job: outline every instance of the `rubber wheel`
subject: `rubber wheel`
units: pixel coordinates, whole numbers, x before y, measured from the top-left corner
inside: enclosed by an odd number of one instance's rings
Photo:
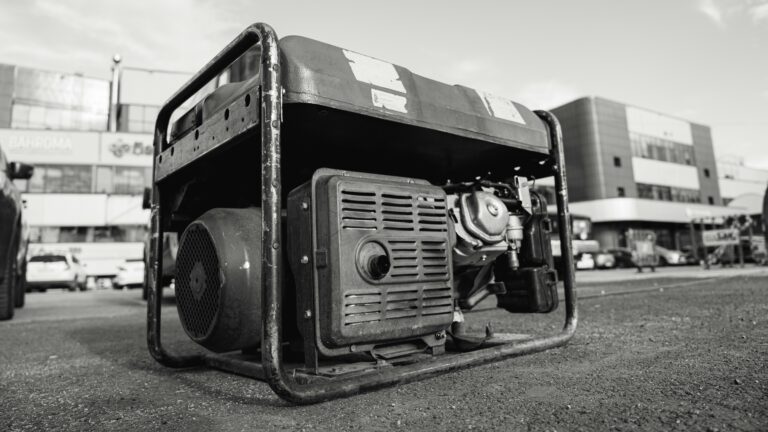
[[[10,320],[14,315],[14,311],[16,288],[16,254],[17,250],[16,239],[17,232],[12,238],[11,246],[8,256],[8,261],[5,266],[5,273],[0,284],[0,320]]]
[[[25,305],[26,283],[26,269],[23,269],[16,282],[16,288],[17,286],[14,302],[15,308],[21,308]]]

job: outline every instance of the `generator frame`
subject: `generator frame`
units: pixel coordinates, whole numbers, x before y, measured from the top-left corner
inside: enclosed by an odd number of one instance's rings
[[[248,27],[174,94],[159,111],[155,127],[153,183],[151,205],[150,287],[148,296],[147,333],[149,352],[158,362],[168,367],[181,368],[206,366],[264,381],[283,399],[296,404],[309,404],[357,394],[361,392],[427,378],[450,371],[550,349],[566,344],[575,333],[578,319],[566,177],[561,128],[555,116],[545,111],[534,111],[547,126],[550,143],[550,166],[555,182],[561,253],[565,261],[564,283],[565,323],[561,331],[557,334],[460,353],[451,353],[405,365],[379,369],[374,373],[344,375],[326,380],[298,380],[288,374],[282,358],[282,324],[281,273],[284,267],[281,235],[281,132],[282,110],[281,61],[276,33],[268,24],[258,23]],[[164,156],[173,156],[173,148],[168,149],[167,135],[171,114],[246,51],[257,44],[261,44],[261,64],[259,101],[260,119],[251,126],[260,128],[262,185],[261,198],[263,224],[262,289],[262,330],[261,363],[243,360],[222,354],[208,353],[178,355],[167,351],[161,340],[162,242],[164,226],[163,214],[160,210],[160,190],[157,181],[236,136],[240,132],[216,133],[216,139],[206,140],[204,151],[188,152],[182,148],[175,154],[179,163],[158,166]]]

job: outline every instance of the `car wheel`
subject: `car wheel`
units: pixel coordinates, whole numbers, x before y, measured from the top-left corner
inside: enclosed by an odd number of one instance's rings
[[[19,276],[16,282],[16,291],[15,304],[14,304],[16,308],[21,308],[25,305],[26,283],[26,272],[24,269]]]
[[[16,254],[17,250],[16,239],[17,231],[12,238],[11,246],[8,255],[6,264],[4,267],[4,274],[0,284],[0,320],[10,320],[14,315],[14,311],[16,288],[15,284],[16,272]]]

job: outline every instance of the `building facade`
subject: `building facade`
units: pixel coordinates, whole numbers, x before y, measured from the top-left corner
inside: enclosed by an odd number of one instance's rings
[[[593,223],[595,237],[603,247],[626,247],[625,234],[629,228],[653,230],[657,236],[657,243],[663,247],[686,250],[692,245],[689,221],[693,218],[731,214],[734,210],[723,207],[711,134],[709,127],[662,114],[597,97],[585,97],[551,110],[561,122],[565,147],[569,194],[572,212],[589,216]]]
[[[91,276],[114,275],[117,266],[125,260],[141,258],[148,229],[149,211],[141,209],[143,189],[151,184],[153,147],[150,123],[154,121],[157,110],[150,107],[120,107],[126,114],[119,122],[121,132],[107,132],[109,109],[110,81],[7,65],[0,65],[0,145],[11,160],[29,163],[35,166],[35,173],[29,181],[16,181],[26,203],[25,215],[30,233],[30,254],[68,250],[79,256]]]
[[[720,191],[724,205],[729,205],[736,199],[748,195],[754,195],[762,198],[768,186],[768,170],[749,167],[744,164],[744,159],[740,157],[724,157],[717,160]]]

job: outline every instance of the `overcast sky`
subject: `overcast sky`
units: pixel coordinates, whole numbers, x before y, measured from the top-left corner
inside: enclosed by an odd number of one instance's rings
[[[768,168],[768,0],[618,0],[456,1],[367,1],[149,0],[0,0],[0,62],[108,78],[112,54],[121,53],[126,66],[196,71],[249,23],[261,21],[271,24],[280,36],[299,34],[403,65],[416,73],[450,83],[457,83],[503,95],[534,108],[550,108],[585,95],[596,95],[669,114],[712,126],[717,155],[741,155],[749,166]],[[173,91],[183,77],[132,73],[125,74],[126,101],[160,103]]]

